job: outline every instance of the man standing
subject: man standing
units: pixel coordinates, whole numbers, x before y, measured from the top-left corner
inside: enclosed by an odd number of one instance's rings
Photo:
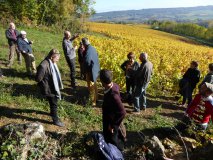
[[[134,111],[136,112],[140,112],[141,107],[144,111],[146,108],[146,90],[150,81],[153,70],[153,64],[149,61],[148,60],[148,54],[146,53],[141,53],[139,58],[142,63],[141,64],[135,75],[135,83],[134,100]]]
[[[84,70],[86,75],[86,79],[88,87],[90,94],[90,99],[92,102],[92,106],[96,106],[96,103],[98,94],[97,90],[97,86],[96,82],[99,74],[100,68],[99,60],[98,58],[98,54],[96,50],[92,45],[91,47],[89,40],[87,38],[83,38],[82,41],[83,44],[85,48],[85,53]]]
[[[21,55],[18,49],[17,45],[17,41],[19,34],[19,33],[15,28],[15,24],[11,22],[9,26],[9,30],[8,28],[5,33],[7,40],[8,38],[9,50],[9,64],[6,66],[10,67],[12,66],[14,59],[14,55],[16,51],[17,55],[18,63],[21,64]]]
[[[61,100],[61,96],[60,89],[63,89],[63,86],[59,70],[57,66],[57,62],[59,61],[60,55],[59,51],[56,49],[52,49],[49,53],[47,57],[42,61],[38,67],[38,71],[36,75],[35,80],[37,81],[43,95],[45,96],[49,103],[50,107],[50,114],[53,120],[53,123],[58,126],[62,127],[65,125],[59,120],[58,116],[57,111],[57,105],[58,99]]]
[[[74,47],[73,46],[72,42],[79,36],[77,35],[73,35],[75,36],[71,37],[71,33],[69,31],[65,31],[64,34],[64,36],[62,44],[63,49],[66,60],[70,69],[70,73],[71,83],[72,88],[74,89],[76,88],[75,75],[75,68],[76,54],[75,50],[78,48]]]
[[[105,90],[104,92],[104,96],[102,108],[102,116],[103,128],[103,132],[104,138],[107,143],[111,143],[115,145],[121,150],[123,149],[124,142],[125,138],[125,136],[121,134],[120,127],[124,118],[126,114],[126,112],[123,104],[122,103],[120,95],[119,86],[115,83],[112,82],[112,77],[113,79],[112,72],[104,69],[100,71],[100,80]]]
[[[24,57],[26,66],[27,74],[31,76],[31,75],[35,75],[36,73],[36,69],[35,58],[32,52],[32,46],[31,48],[32,41],[29,41],[26,36],[27,33],[25,31],[21,31],[21,36],[18,40],[18,47],[23,56]]]

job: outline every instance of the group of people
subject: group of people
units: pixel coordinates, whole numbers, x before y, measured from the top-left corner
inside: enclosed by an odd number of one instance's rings
[[[104,87],[104,95],[102,109],[103,134],[106,141],[107,142],[114,144],[121,150],[125,139],[125,130],[122,122],[125,117],[126,113],[124,106],[121,99],[119,85],[113,82],[113,72],[106,69],[101,70],[97,51],[90,43],[88,38],[82,38],[80,44],[79,49],[77,46],[73,46],[73,41],[80,36],[76,33],[73,37],[69,31],[65,31],[62,46],[65,58],[70,69],[71,89],[75,90],[77,86],[76,79],[76,65],[75,67],[76,59],[76,51],[78,51],[78,59],[80,66],[81,78],[87,80],[87,86],[90,94],[90,102],[92,106],[96,106],[98,98],[97,81],[99,77],[103,87]],[[15,51],[17,53],[19,65],[21,62],[21,54],[24,57],[27,71],[30,75],[35,74],[35,78],[42,93],[46,98],[50,106],[50,115],[52,118],[54,124],[63,128],[64,124],[60,120],[57,113],[57,104],[61,97],[60,91],[63,87],[62,79],[57,64],[60,58],[60,52],[56,49],[51,49],[49,53],[36,69],[35,63],[35,59],[33,55],[31,46],[32,42],[27,39],[25,31],[21,31],[19,34],[15,27],[14,23],[10,23],[10,27],[6,32],[6,38],[7,36],[10,51],[9,56],[9,67],[13,64]],[[213,100],[212,96],[213,90],[213,64],[209,64],[209,72],[203,81],[200,86],[200,93],[196,96],[192,102],[192,94],[194,89],[200,78],[200,72],[198,69],[198,62],[192,61],[191,66],[184,75],[180,86],[182,87],[180,93],[184,96],[183,100],[183,104],[185,104],[187,98],[189,106],[186,111],[186,115],[194,120],[197,124],[202,125],[205,130],[206,128],[210,117],[213,116]],[[131,51],[127,56],[128,59],[120,66],[125,73],[127,98],[129,103],[134,106],[134,112],[138,113],[142,110],[145,110],[147,106],[146,99],[146,90],[153,74],[153,64],[148,59],[148,54],[143,52],[139,57],[141,64],[140,64],[135,60],[135,56]]]
[[[36,70],[35,57],[34,57],[31,45],[33,44],[33,41],[28,40],[26,36],[27,34],[24,30],[20,31],[20,34],[16,29],[15,24],[11,22],[8,29],[7,29],[5,33],[8,40],[9,50],[9,62],[7,66],[10,67],[11,67],[14,61],[15,53],[16,51],[17,55],[18,63],[20,64],[22,63],[22,59],[21,54],[24,58],[27,72],[28,75],[34,75],[36,74]]]

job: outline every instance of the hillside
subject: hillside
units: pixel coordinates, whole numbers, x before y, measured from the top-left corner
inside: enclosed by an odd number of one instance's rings
[[[124,82],[125,80],[124,74],[120,68],[121,63],[125,60],[128,52],[133,51],[137,58],[142,51],[148,52],[150,61],[154,64],[154,74],[148,90],[148,104],[146,112],[142,112],[139,114],[132,113],[133,107],[127,104],[123,98],[124,105],[127,113],[124,123],[127,129],[127,138],[126,147],[123,153],[126,160],[139,160],[143,154],[142,147],[142,140],[139,133],[143,133],[146,136],[160,135],[162,140],[169,135],[161,132],[163,127],[171,127],[180,121],[186,108],[179,107],[176,91],[179,79],[189,66],[191,60],[198,60],[202,75],[205,75],[207,71],[207,64],[213,61],[212,57],[213,49],[190,40],[186,38],[154,30],[144,25],[125,25],[94,23],[89,23],[90,32],[82,35],[73,43],[78,44],[82,37],[89,37],[91,44],[98,50],[101,67],[113,70],[114,81],[122,87],[122,94],[125,90]],[[57,154],[57,158],[63,160],[71,159],[86,160],[94,160],[94,154],[84,146],[84,138],[90,133],[94,131],[102,131],[101,103],[96,107],[91,107],[87,100],[88,94],[85,81],[81,80],[79,74],[79,66],[77,66],[77,78],[78,86],[76,91],[71,90],[69,75],[69,69],[63,54],[61,45],[63,33],[62,30],[60,34],[44,31],[37,28],[22,28],[17,25],[17,30],[26,30],[28,39],[35,41],[32,46],[37,66],[52,48],[57,48],[62,53],[58,65],[61,72],[64,88],[62,91],[62,101],[59,102],[59,115],[66,126],[62,128],[53,125],[49,113],[49,107],[48,102],[43,99],[37,85],[33,78],[29,78],[25,73],[25,64],[20,65],[15,61],[14,66],[7,68],[8,47],[6,38],[0,38],[0,65],[6,77],[0,79],[0,127],[12,123],[39,122],[44,125],[47,134],[52,138],[58,141],[60,145],[60,149]],[[183,144],[175,142],[175,147],[168,150],[168,157],[178,160],[186,160]],[[100,83],[98,83],[99,91],[99,101],[103,96],[103,89]],[[0,27],[0,35],[4,35],[5,28]],[[213,134],[211,125],[207,135]],[[177,137],[178,141],[181,138]]]
[[[166,8],[148,9],[134,10],[118,11],[108,12],[98,13],[93,16],[90,20],[93,21],[101,21],[120,22],[134,22],[139,23],[150,20],[165,20],[183,22],[187,21],[188,22],[196,22],[202,20],[212,20],[213,18],[213,6],[201,6],[197,7],[192,7],[172,8]]]

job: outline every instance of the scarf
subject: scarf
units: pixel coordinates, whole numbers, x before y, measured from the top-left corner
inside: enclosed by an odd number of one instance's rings
[[[50,61],[49,59],[50,67],[50,68],[52,75],[54,85],[57,95],[56,95],[61,101],[61,96],[60,89],[63,89],[63,86],[60,73],[56,63],[52,63],[51,59]]]

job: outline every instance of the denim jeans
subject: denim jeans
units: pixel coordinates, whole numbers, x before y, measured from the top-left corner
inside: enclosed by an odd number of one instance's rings
[[[143,109],[146,109],[146,91],[148,84],[147,84],[143,86],[137,86],[135,87],[134,96],[134,108],[136,111],[140,111],[141,107],[143,107]]]

